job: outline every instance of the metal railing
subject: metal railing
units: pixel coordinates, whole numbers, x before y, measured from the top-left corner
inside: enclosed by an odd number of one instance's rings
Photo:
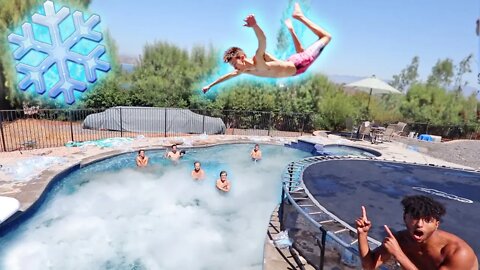
[[[39,109],[32,112],[24,110],[6,110],[0,111],[0,149],[5,152],[17,150],[55,147],[62,146],[69,142],[78,142],[116,137],[135,137],[141,135],[148,137],[159,137],[186,136],[206,133],[207,134],[245,135],[256,136],[299,136],[313,131],[312,116],[308,114],[279,112],[247,111],[217,110],[192,110],[172,108],[164,108],[115,107],[108,109],[80,109],[76,110],[60,109]],[[211,130],[211,121],[216,118],[221,119],[223,128],[218,128]],[[89,123],[96,123],[95,127],[86,124],[87,117]],[[131,126],[141,126],[141,130],[136,129]]]

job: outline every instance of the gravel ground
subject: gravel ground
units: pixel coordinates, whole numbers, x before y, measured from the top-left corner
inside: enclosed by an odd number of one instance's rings
[[[447,142],[438,143],[421,141],[404,137],[399,138],[397,137],[393,140],[404,143],[412,147],[418,151],[426,154],[435,158],[462,165],[471,167],[476,169],[480,169],[480,140],[458,140]]]

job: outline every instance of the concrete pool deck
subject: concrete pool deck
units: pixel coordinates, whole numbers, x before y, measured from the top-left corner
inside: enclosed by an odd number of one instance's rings
[[[80,147],[60,147],[0,153],[0,196],[6,196],[16,198],[20,203],[20,211],[25,211],[37,200],[55,175],[77,164],[84,165],[96,160],[141,149],[161,149],[176,144],[181,148],[208,146],[221,144],[236,143],[283,144],[298,140],[302,140],[314,143],[325,144],[341,144],[371,148],[382,153],[381,159],[412,162],[423,164],[432,164],[443,166],[468,169],[472,168],[434,158],[415,150],[402,143],[394,142],[387,142],[375,145],[365,141],[351,141],[335,135],[290,137],[250,136],[230,135],[217,135],[211,136],[201,135],[199,136],[156,138],[138,138],[131,141],[114,146],[101,148],[93,145]],[[278,268],[284,260],[275,250],[270,242],[266,240],[265,255],[265,269],[286,269],[290,266],[285,262],[285,268]],[[19,178],[18,172],[12,174],[12,169],[21,166],[33,166],[32,162],[40,159],[46,157],[52,158],[52,162],[32,170]]]

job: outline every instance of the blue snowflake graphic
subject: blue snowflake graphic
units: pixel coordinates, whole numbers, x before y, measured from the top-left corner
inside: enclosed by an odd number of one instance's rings
[[[106,52],[105,46],[98,44],[103,40],[102,33],[92,29],[100,23],[100,17],[94,14],[85,20],[82,12],[76,11],[72,13],[74,28],[73,34],[62,40],[64,34],[60,25],[71,14],[69,8],[63,6],[56,12],[53,1],[47,1],[43,4],[45,16],[36,12],[32,17],[32,22],[48,28],[50,42],[34,38],[36,33],[32,23],[27,22],[22,25],[23,36],[13,33],[8,36],[8,42],[19,46],[13,52],[13,58],[17,60],[16,71],[24,75],[17,86],[24,91],[33,85],[37,93],[41,95],[48,91],[48,96],[55,99],[62,93],[66,103],[70,105],[75,102],[75,91],[84,92],[87,88],[87,83],[74,75],[74,68],[70,62],[83,66],[86,81],[94,84],[97,80],[96,70],[107,72],[112,68],[108,62],[100,59]],[[88,52],[84,54],[76,52],[73,48],[84,39],[94,42],[96,46]],[[37,65],[23,61],[32,51],[47,56]],[[52,70],[56,73],[56,82],[52,87],[46,82],[45,75]]]

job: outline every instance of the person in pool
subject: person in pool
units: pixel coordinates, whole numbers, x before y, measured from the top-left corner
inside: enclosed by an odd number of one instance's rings
[[[164,156],[167,158],[168,158],[173,161],[178,161],[185,153],[185,151],[179,151],[177,150],[177,146],[175,143],[172,147],[171,151],[170,151]]]
[[[404,209],[403,218],[407,229],[392,234],[387,225],[384,225],[387,235],[381,246],[372,251],[369,247],[367,239],[368,232],[373,224],[368,220],[365,207],[362,205],[362,215],[356,221],[359,250],[363,268],[366,269],[375,269],[393,257],[402,267],[402,269],[419,269],[424,270],[433,269],[450,270],[448,269],[478,270],[478,260],[473,250],[466,242],[455,235],[438,229],[441,217],[446,211],[443,205],[436,201],[426,196],[407,196],[401,202]]]
[[[259,150],[259,145],[257,144],[253,147],[255,148],[251,151],[250,155],[253,161],[258,161],[262,159],[262,153],[260,149]]]
[[[253,29],[258,40],[258,48],[253,58],[248,58],[244,51],[237,47],[230,47],[224,54],[223,60],[233,66],[235,70],[219,78],[207,86],[203,87],[203,92],[206,93],[209,89],[215,85],[244,73],[262,77],[272,77],[276,78],[296,76],[305,72],[319,56],[325,47],[331,40],[331,35],[325,30],[308,19],[303,13],[298,3],[295,3],[294,9],[292,17],[307,26],[314,34],[318,36],[318,40],[306,49],[304,49],[297,36],[294,30],[291,20],[287,19],[285,23],[292,37],[296,51],[296,53],[291,56],[286,60],[280,60],[275,58],[266,52],[266,38],[264,33],[257,23],[253,14],[248,16],[245,20],[245,26]]]
[[[205,173],[203,169],[201,169],[201,165],[199,161],[195,161],[194,164],[194,170],[192,170],[191,175],[194,180],[203,180],[205,177]]]
[[[139,150],[136,159],[136,163],[138,167],[146,167],[148,164],[149,158],[145,155],[145,151],[143,150]]]
[[[216,182],[216,187],[221,191],[225,192],[229,192],[231,187],[229,180],[227,178],[227,172],[225,171],[221,171],[220,173],[220,177]]]

